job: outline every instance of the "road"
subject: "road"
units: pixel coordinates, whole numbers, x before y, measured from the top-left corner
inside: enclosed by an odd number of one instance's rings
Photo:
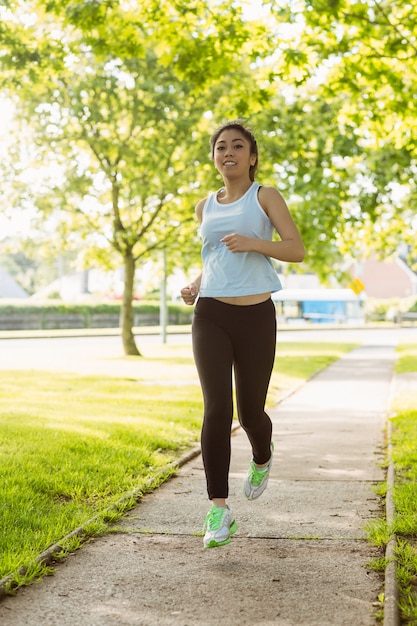
[[[142,366],[140,360],[124,356],[121,338],[117,336],[95,336],[93,337],[71,337],[0,339],[0,370],[31,369],[39,370],[76,372],[84,374],[102,374],[137,377]],[[417,343],[417,326],[412,327],[372,328],[316,329],[309,330],[299,329],[278,330],[278,341],[289,342],[348,342],[379,346],[395,346],[401,343],[406,344]],[[137,343],[143,355],[154,358],[162,355],[164,347],[160,335],[143,334],[136,337]],[[172,344],[185,346],[187,356],[191,342],[191,334],[172,334],[167,337],[168,346]],[[142,362],[143,366],[149,368],[149,362]],[[157,368],[155,363],[155,375],[157,376]]]

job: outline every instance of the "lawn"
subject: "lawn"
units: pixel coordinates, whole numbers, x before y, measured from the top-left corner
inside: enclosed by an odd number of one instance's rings
[[[393,403],[392,432],[391,438],[392,448],[392,459],[395,470],[395,485],[393,495],[395,508],[393,528],[389,531],[396,534],[397,538],[396,558],[398,563],[397,574],[400,590],[400,606],[403,623],[417,623],[417,345],[408,345],[399,347],[398,354],[398,360],[396,364],[397,390]]]
[[[111,523],[126,510],[133,507],[142,493],[157,486],[176,470],[167,466],[198,442],[202,417],[202,399],[194,368],[190,346],[170,346],[148,349],[148,355],[138,360],[137,377],[119,377],[84,375],[54,371],[3,371],[0,382],[0,469],[2,477],[0,491],[0,579],[13,574],[14,584],[22,584],[46,571],[31,565],[38,555],[79,527],[83,527],[87,536],[105,532]],[[279,343],[268,402],[273,405],[286,393],[354,347],[349,344],[301,344]],[[14,575],[23,565],[30,568],[25,576]],[[65,547],[69,550],[75,549],[78,539],[74,537]],[[162,384],[154,384],[159,377]]]
[[[385,516],[370,522],[368,526],[369,540],[376,545],[385,548],[392,537],[396,536],[395,560],[397,565],[396,570],[400,599],[401,623],[417,624],[417,447],[417,344],[397,347],[398,356],[395,366],[395,392],[392,399],[390,422],[390,460],[394,467],[395,481],[392,489],[393,509],[392,520],[386,520]],[[374,564],[374,568],[383,572],[388,564],[384,558]],[[380,494],[383,498],[387,492],[388,484],[378,486]]]

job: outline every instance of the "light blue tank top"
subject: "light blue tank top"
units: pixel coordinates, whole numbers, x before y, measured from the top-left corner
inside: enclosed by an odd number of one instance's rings
[[[269,257],[256,252],[231,253],[221,239],[228,234],[235,233],[266,240],[272,240],[273,227],[269,219],[259,202],[258,197],[259,184],[254,182],[244,195],[237,201],[227,204],[222,204],[217,201],[217,191],[210,194],[203,208],[200,232],[202,239],[202,255],[203,267],[200,297],[226,297],[243,296],[278,291],[282,288],[273,263]]]

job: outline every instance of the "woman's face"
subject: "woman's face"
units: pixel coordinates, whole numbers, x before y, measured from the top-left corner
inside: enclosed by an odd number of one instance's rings
[[[215,143],[213,153],[214,164],[216,168],[223,177],[230,178],[234,178],[246,176],[249,178],[249,170],[250,166],[255,164],[256,160],[256,155],[250,153],[251,148],[250,143],[241,132],[235,129],[226,129],[220,134]]]

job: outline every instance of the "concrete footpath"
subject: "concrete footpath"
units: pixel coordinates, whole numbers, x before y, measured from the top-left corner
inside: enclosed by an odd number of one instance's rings
[[[54,575],[19,591],[16,597],[0,602],[0,624],[4,626],[42,625],[85,626],[156,625],[171,626],[302,626],[375,625],[375,603],[383,589],[383,579],[366,565],[370,560],[381,555],[365,540],[364,523],[379,515],[379,502],[373,490],[375,483],[386,478],[380,466],[395,346],[362,345],[307,383],[270,412],[274,425],[275,458],[268,489],[259,500],[248,502],[243,495],[242,485],[251,455],[246,435],[239,429],[232,439],[231,492],[229,502],[234,509],[239,527],[230,544],[221,548],[203,550],[200,532],[208,507],[201,455],[184,465],[177,475],[143,500],[119,524],[120,532],[94,540],[59,565]]]

